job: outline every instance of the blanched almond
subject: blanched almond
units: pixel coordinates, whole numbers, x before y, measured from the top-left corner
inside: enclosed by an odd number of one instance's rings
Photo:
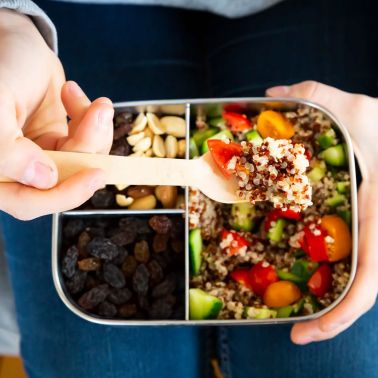
[[[147,126],[144,131],[145,135],[145,137],[150,137],[152,140],[154,136],[155,135],[150,128],[150,127]]]
[[[147,118],[144,113],[140,113],[135,120],[132,126],[132,130],[130,131],[130,135],[136,134],[144,130],[147,124]]]
[[[166,153],[166,151],[163,138],[161,136],[157,135],[155,135],[153,139],[153,151],[155,155],[156,156],[161,158],[165,157]]]
[[[136,152],[140,151],[144,152],[148,150],[151,146],[151,138],[147,137],[141,140],[133,147],[133,151]]]
[[[166,157],[169,158],[175,158],[177,155],[178,148],[177,144],[177,140],[174,136],[170,135],[168,135],[165,140]]]
[[[185,139],[182,139],[178,141],[178,157],[185,157],[186,151],[186,143]]]
[[[134,202],[134,199],[131,197],[126,197],[125,195],[121,194],[117,194],[116,197],[116,202],[119,206],[124,207],[126,207],[130,205]]]
[[[153,151],[151,148],[149,149],[145,152],[145,157],[153,157],[154,155]]]
[[[164,129],[167,134],[171,135],[176,137],[183,138],[186,136],[186,124],[185,119],[182,118],[177,116],[165,116],[160,119],[160,122]]]
[[[126,138],[129,145],[134,146],[145,137],[143,130],[142,132],[132,135],[131,135]]]
[[[115,186],[118,191],[122,191],[128,187],[129,185],[122,184],[119,184],[115,185]]]
[[[147,195],[149,196],[142,197],[135,200],[134,201],[129,207],[129,209],[134,210],[146,210],[155,208],[157,203],[156,197],[153,195]]]
[[[161,123],[159,119],[155,114],[151,113],[147,113],[146,116],[147,116],[148,124],[148,125],[154,134],[159,135],[164,134],[165,132],[164,126]]]

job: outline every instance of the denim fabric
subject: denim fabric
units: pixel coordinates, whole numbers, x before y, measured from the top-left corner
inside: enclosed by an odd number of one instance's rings
[[[59,51],[68,79],[77,80],[92,97],[107,95],[115,101],[216,96],[247,96],[262,95],[267,86],[294,82],[305,79],[315,79],[349,90],[377,96],[377,76],[378,70],[376,13],[376,1],[333,0],[294,0],[284,2],[257,15],[231,20],[204,13],[157,7],[83,5],[43,1],[37,1],[57,25],[60,40]],[[70,313],[60,301],[53,286],[50,268],[50,216],[23,224],[3,214],[1,218],[7,246],[9,268],[16,299],[17,314],[22,338],[21,350],[29,377],[83,377],[197,377],[207,375],[209,342],[203,342],[211,332],[199,327],[165,327],[159,328],[107,327],[90,324]],[[289,326],[215,328],[225,377],[377,377],[377,317],[375,308],[347,332],[332,341],[301,347],[289,343]]]

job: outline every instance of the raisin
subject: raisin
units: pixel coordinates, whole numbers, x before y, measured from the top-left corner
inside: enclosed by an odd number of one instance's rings
[[[81,307],[87,310],[90,310],[94,308],[104,301],[109,293],[109,287],[107,284],[103,284],[96,287],[92,289],[85,293],[79,298],[78,303]]]
[[[150,305],[149,306],[149,302],[147,296],[143,295],[138,297],[138,304],[140,309],[144,310],[148,310]]]
[[[93,271],[97,270],[101,268],[101,262],[100,260],[96,258],[91,257],[89,258],[83,259],[79,261],[78,262],[78,266],[80,270],[87,271]]]
[[[167,216],[163,215],[155,215],[149,219],[149,224],[152,229],[159,234],[168,234],[172,226],[172,222],[171,221]]]
[[[77,246],[79,250],[79,256],[82,258],[84,258],[88,256],[88,254],[86,248],[87,244],[90,242],[91,238],[91,237],[87,231],[83,231],[79,236]]]
[[[101,303],[98,308],[98,314],[104,317],[111,318],[113,318],[117,313],[117,309],[115,305],[107,301],[105,301]]]
[[[62,272],[67,278],[71,278],[75,274],[77,261],[78,259],[78,250],[76,246],[71,246],[66,252],[66,253],[62,261]]]
[[[101,284],[103,281],[89,274],[88,275],[85,284],[85,290],[87,290],[87,291]]]
[[[151,286],[154,286],[162,280],[164,276],[164,274],[163,270],[161,266],[156,260],[153,260],[148,263],[147,267],[149,271],[150,275],[150,280]]]
[[[151,305],[149,311],[149,315],[150,319],[156,319],[154,320],[165,319],[169,319],[171,316],[173,312],[173,304],[165,299],[159,298],[161,299],[156,299]]]
[[[168,258],[166,253],[160,253],[154,256],[157,261],[162,268],[164,270],[165,270],[169,267],[170,263],[170,259]]]
[[[105,230],[103,228],[97,227],[91,227],[87,229],[88,233],[90,234],[91,238],[100,237],[102,238],[105,237]]]
[[[88,253],[93,256],[99,258],[106,260],[111,260],[118,256],[119,251],[117,245],[116,245],[110,240],[106,238],[98,237],[96,237],[88,243],[87,248]]]
[[[166,279],[156,286],[154,288],[152,291],[152,296],[153,298],[157,298],[164,297],[169,295],[175,290],[176,286],[176,280],[174,275],[171,274],[166,277]]]
[[[138,231],[137,230],[138,225],[136,221],[136,218],[132,217],[128,217],[126,218],[122,218],[120,219],[118,224],[120,229],[124,230],[133,234],[137,235]]]
[[[67,223],[64,228],[64,237],[67,239],[72,239],[79,235],[82,230],[84,229],[84,223],[82,219],[74,218],[75,219],[70,219]]]
[[[141,235],[150,235],[154,232],[153,231],[146,220],[145,219],[135,218],[135,222],[137,229],[138,234]]]
[[[72,294],[77,294],[83,290],[85,286],[87,277],[87,272],[82,271],[78,270],[73,276],[72,278],[66,281],[66,286],[68,291]]]
[[[136,243],[134,247],[134,256],[137,262],[146,263],[149,261],[150,257],[149,247],[147,242],[144,240],[141,241]]]
[[[121,289],[113,289],[110,293],[108,297],[108,300],[112,303],[116,305],[121,305],[127,302],[131,299],[133,295],[132,291],[127,288],[123,288]]]
[[[149,278],[149,272],[145,265],[144,264],[140,264],[137,268],[133,276],[132,282],[133,286],[133,290],[139,295],[144,295],[146,294],[148,290]]]
[[[133,113],[125,111],[125,112],[118,113],[115,117],[114,122],[115,120],[115,128],[118,128],[122,123],[126,123],[131,125],[133,121],[134,116]]]
[[[126,230],[121,230],[123,231],[118,232],[114,235],[111,238],[112,242],[121,247],[125,246],[134,242],[136,238],[136,233],[130,232]]]
[[[124,248],[122,247],[118,247],[118,252],[119,250],[118,256],[116,256],[113,260],[112,258],[112,263],[114,263],[116,265],[122,265],[125,260],[125,259],[128,255],[128,251]]]
[[[121,317],[126,318],[130,318],[134,316],[137,312],[137,306],[134,304],[124,304],[118,309],[118,313]]]
[[[169,236],[166,234],[155,234],[153,240],[152,248],[155,253],[160,253],[166,251],[167,247],[168,240]]]
[[[172,239],[170,243],[172,250],[176,253],[180,253],[184,252],[184,246],[183,237],[182,239],[174,238],[176,239]]]
[[[103,276],[105,281],[110,285],[115,288],[122,288],[125,286],[126,282],[125,277],[123,273],[120,268],[119,268],[115,265],[111,263],[106,263],[103,268]]]
[[[141,185],[137,185],[139,186],[132,186],[127,189],[127,196],[131,197],[135,199],[136,199],[150,195],[154,193],[155,189],[153,186]]]
[[[91,202],[94,207],[104,209],[112,207],[114,204],[114,200],[115,198],[113,193],[107,189],[101,189],[97,191],[96,191],[92,197],[91,198]]]
[[[114,143],[110,152],[111,155],[121,156],[125,156],[129,155],[132,151],[132,149],[130,145],[125,141],[127,140],[120,139]]]
[[[125,136],[130,132],[132,128],[130,124],[123,122],[119,124],[119,125],[115,130],[114,128],[113,136],[113,140],[116,141]]]
[[[132,277],[137,267],[137,263],[134,257],[135,256],[127,256],[123,264],[122,265],[122,270],[125,276],[128,278],[128,277]]]

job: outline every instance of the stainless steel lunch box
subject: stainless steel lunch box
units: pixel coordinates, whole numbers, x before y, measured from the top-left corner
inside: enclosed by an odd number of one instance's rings
[[[241,104],[249,109],[258,111],[262,109],[285,110],[295,110],[299,105],[303,105],[318,109],[324,113],[336,126],[344,137],[347,148],[349,163],[349,171],[351,179],[351,199],[353,247],[351,257],[351,268],[349,280],[343,292],[336,301],[326,308],[312,315],[298,317],[257,320],[205,320],[197,321],[189,320],[189,282],[190,278],[189,265],[188,232],[188,188],[185,188],[186,210],[176,209],[163,209],[134,211],[130,210],[75,210],[53,215],[52,240],[52,270],[54,283],[59,296],[67,307],[78,316],[91,322],[108,325],[225,325],[244,325],[291,323],[318,318],[333,309],[344,297],[351,287],[356,272],[358,253],[358,233],[357,190],[355,160],[352,143],[347,130],[333,114],[323,107],[305,100],[296,99],[272,98],[223,98],[217,99],[171,100],[136,102],[124,102],[114,104],[116,112],[129,111],[133,112],[150,111],[160,111],[176,114],[185,115],[187,129],[186,134],[186,159],[189,159],[189,136],[191,121],[198,113],[205,114],[213,108],[228,104]],[[185,320],[135,320],[103,319],[94,315],[86,313],[73,302],[65,288],[60,270],[62,231],[62,220],[67,218],[80,217],[106,217],[131,215],[136,216],[150,214],[182,214],[185,218],[185,283]]]

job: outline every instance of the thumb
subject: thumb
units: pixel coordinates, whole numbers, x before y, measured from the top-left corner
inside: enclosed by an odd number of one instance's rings
[[[44,153],[42,149],[30,140],[21,136],[13,142],[1,148],[0,157],[0,176],[6,177],[19,182],[25,185],[32,186],[39,189],[47,189],[56,185],[58,176],[56,167],[53,161]]]

